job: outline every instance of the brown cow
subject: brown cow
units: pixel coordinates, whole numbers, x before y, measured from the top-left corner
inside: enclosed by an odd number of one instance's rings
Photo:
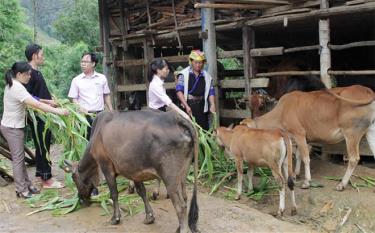
[[[185,180],[194,154],[194,175],[196,179],[197,171],[198,141],[196,131],[190,122],[173,112],[149,111],[109,112],[101,112],[95,119],[90,141],[82,158],[78,165],[72,165],[67,162],[66,172],[74,172],[72,176],[78,190],[78,196],[84,204],[89,204],[90,193],[97,183],[98,169],[100,167],[106,179],[114,205],[114,211],[111,224],[118,224],[120,220],[120,214],[116,181],[118,174],[134,181],[137,192],[143,200],[146,214],[144,224],[151,224],[155,220],[153,211],[148,201],[143,181],[159,178],[164,182],[176,211],[179,222],[178,232],[187,232],[189,227],[192,232],[198,232],[196,225],[198,219],[197,190],[197,185],[195,180],[193,195],[189,213],[187,217],[187,200]]]
[[[359,160],[359,143],[362,137],[367,133],[367,137],[374,154],[375,142],[374,143],[375,132],[374,128],[375,110],[375,94],[371,89],[358,85],[347,87],[333,88],[329,90],[316,91],[307,93],[298,91],[284,95],[272,111],[256,119],[247,119],[241,122],[249,127],[262,128],[280,128],[286,130],[292,136],[296,143],[300,152],[305,168],[305,180],[301,188],[308,188],[311,180],[309,151],[307,142],[314,142],[332,144],[345,140],[349,159],[348,167],[342,180],[336,187],[337,190],[343,190],[347,184]]]
[[[292,176],[292,144],[286,133],[278,129],[251,129],[245,126],[240,125],[233,129],[222,127],[216,128],[216,138],[219,145],[225,147],[225,151],[230,155],[234,157],[236,163],[238,179],[238,186],[236,199],[240,199],[242,191],[243,169],[243,161],[248,162],[248,169],[247,173],[249,185],[248,189],[249,191],[253,190],[252,179],[254,170],[254,166],[266,166],[270,168],[275,179],[279,186],[279,206],[278,215],[281,217],[285,209],[285,194],[286,178],[288,181],[288,186],[291,191],[291,197],[293,206],[291,211],[292,215],[296,215],[296,206],[294,192],[294,184]],[[282,173],[282,167],[283,168],[284,176]]]

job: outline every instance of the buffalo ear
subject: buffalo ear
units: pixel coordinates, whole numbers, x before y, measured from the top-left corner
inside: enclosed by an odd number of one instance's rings
[[[70,161],[66,160],[64,160],[64,166],[62,166],[62,168],[65,172],[70,173],[72,172],[73,168],[72,163]]]

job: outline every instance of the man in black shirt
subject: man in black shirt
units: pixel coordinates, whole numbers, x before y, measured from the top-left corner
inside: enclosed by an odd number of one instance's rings
[[[64,185],[52,178],[51,167],[51,161],[47,160],[47,155],[49,152],[51,140],[51,132],[48,130],[45,136],[45,140],[43,140],[43,135],[45,123],[39,118],[37,118],[37,130],[38,138],[35,133],[33,122],[29,120],[36,150],[36,177],[39,177],[41,180],[43,188],[60,188],[64,187]],[[25,54],[28,61],[32,68],[30,81],[25,86],[28,92],[36,99],[42,102],[50,105],[55,107],[55,103],[52,98],[42,74],[37,68],[44,63],[44,56],[43,52],[42,47],[36,44],[31,44],[26,47]]]

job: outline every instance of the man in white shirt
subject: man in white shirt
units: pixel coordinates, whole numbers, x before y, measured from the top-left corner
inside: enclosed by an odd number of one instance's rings
[[[72,81],[68,96],[72,101],[80,106],[80,111],[86,114],[91,113],[98,113],[104,110],[106,105],[107,110],[111,111],[113,110],[111,101],[110,92],[107,79],[104,75],[99,73],[95,71],[96,64],[98,63],[98,59],[94,53],[86,53],[82,56],[80,64],[82,73],[75,77]],[[90,140],[91,127],[88,127],[87,134],[87,139]],[[91,126],[93,120],[88,114],[86,117]]]

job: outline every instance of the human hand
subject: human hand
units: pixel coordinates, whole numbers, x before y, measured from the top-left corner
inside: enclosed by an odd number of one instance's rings
[[[192,110],[191,109],[187,104],[185,108],[187,114],[190,116],[192,116]]]
[[[82,107],[80,107],[79,110],[81,113],[88,114],[88,110]]]
[[[216,113],[216,109],[215,105],[211,105],[210,108],[210,112],[212,113]]]
[[[62,108],[57,108],[57,114],[60,115],[66,116],[70,114],[69,110]]]

